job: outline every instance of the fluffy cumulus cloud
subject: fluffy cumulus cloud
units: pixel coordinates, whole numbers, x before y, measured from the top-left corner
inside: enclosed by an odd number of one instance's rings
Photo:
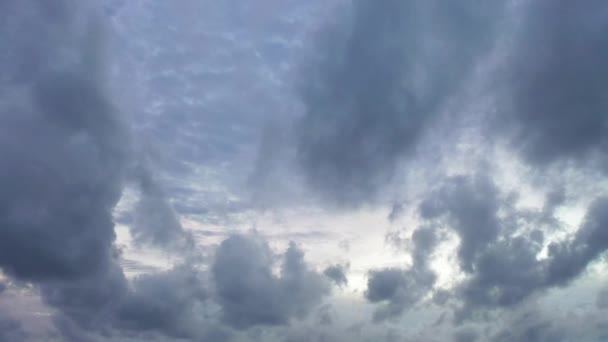
[[[581,275],[590,263],[608,248],[608,241],[604,233],[607,222],[605,218],[605,198],[598,198],[590,206],[582,224],[575,233],[563,240],[548,243],[548,256],[542,260],[538,258],[543,246],[543,236],[538,229],[543,227],[542,218],[545,213],[541,211],[523,213],[517,210],[508,197],[502,196],[494,184],[483,178],[458,178],[451,179],[439,190],[421,203],[420,211],[423,218],[438,226],[442,225],[447,226],[457,234],[460,240],[457,253],[460,268],[467,276],[466,280],[460,285],[457,291],[464,304],[465,311],[459,313],[467,315],[477,308],[509,307],[521,302],[536,292],[548,288],[567,285]]]
[[[336,285],[340,287],[348,285],[347,270],[347,266],[339,265],[333,265],[328,267],[324,270],[323,274],[333,281]]]
[[[607,339],[606,252],[608,248],[608,98],[606,94],[608,5],[599,0],[510,1],[500,4],[475,1],[412,0],[183,2],[160,5],[152,1],[0,0],[0,38],[6,51],[0,57],[0,340],[5,341],[458,341],[597,341]],[[126,266],[143,264],[135,273]]]
[[[304,316],[319,303],[329,290],[328,284],[323,276],[309,269],[303,260],[304,254],[295,244],[291,243],[282,258],[279,277],[273,273],[273,255],[266,243],[255,237],[243,236],[233,236],[222,242],[218,250],[212,268],[213,277],[219,303],[222,310],[222,320],[229,325],[236,327],[247,327],[255,325],[280,325],[288,323],[290,319]]]
[[[436,232],[428,228],[421,228],[412,233],[412,240],[415,245],[415,249],[413,253],[413,264],[411,268],[407,270],[392,268],[371,271],[368,279],[367,290],[365,294],[367,300],[373,303],[386,302],[386,305],[378,309],[374,315],[374,320],[379,321],[392,317],[400,315],[403,311],[411,307],[425,297],[426,294],[432,289],[436,279],[436,275],[429,267],[428,263],[431,254],[437,242]]]

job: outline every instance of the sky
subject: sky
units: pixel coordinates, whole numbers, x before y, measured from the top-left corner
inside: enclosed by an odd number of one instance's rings
[[[385,341],[526,342],[608,341],[608,48],[608,3],[601,0],[514,0],[497,2],[430,0],[179,0],[1,0],[0,5],[0,271],[0,341],[136,342],[140,341],[301,342]]]

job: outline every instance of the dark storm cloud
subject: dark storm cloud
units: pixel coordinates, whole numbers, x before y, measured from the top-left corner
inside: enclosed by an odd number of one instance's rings
[[[120,197],[128,154],[128,134],[105,87],[104,78],[102,27],[94,20],[79,24],[69,13],[89,16],[81,6],[69,1],[56,2],[70,8],[65,18],[57,18],[59,8],[45,5],[41,2],[23,4],[17,1],[8,1],[15,17],[22,20],[16,30],[3,27],[1,34],[11,41],[29,45],[28,50],[17,44],[9,45],[16,54],[15,63],[22,54],[24,60],[45,56],[34,74],[23,74],[1,100],[0,186],[4,189],[0,198],[0,266],[5,273],[20,280],[32,281],[39,286],[44,302],[58,309],[60,314],[83,326],[92,326],[112,313],[112,304],[126,294],[127,285],[112,245],[115,239],[112,210]],[[3,64],[3,70],[10,70],[15,64]]]
[[[412,239],[414,247],[413,256],[413,264],[411,268],[407,270],[392,268],[371,271],[369,275],[367,287],[365,294],[366,299],[373,303],[384,303],[384,305],[378,308],[374,314],[374,320],[378,321],[397,316],[421,300],[432,288],[436,280],[436,275],[429,267],[428,262],[438,240],[437,236],[435,231],[429,228],[419,228],[412,235]]]
[[[606,213],[608,202],[605,198],[598,198],[589,208],[584,222],[573,236],[563,241],[549,244],[548,259],[537,260],[537,256],[543,248],[543,238],[537,234],[539,227],[533,226],[544,220],[544,210],[523,215],[515,209],[509,196],[502,195],[493,183],[482,177],[458,177],[448,180],[446,185],[432,195],[420,205],[421,216],[431,224],[448,226],[456,232],[461,240],[458,252],[461,269],[469,276],[457,289],[457,294],[464,304],[464,309],[456,313],[456,322],[469,317],[476,308],[512,307],[539,291],[553,287],[566,285],[580,275],[591,262],[608,249],[608,237],[605,231],[608,221]],[[551,193],[547,201],[553,201]]]
[[[338,287],[342,287],[347,285],[348,284],[348,280],[346,274],[346,270],[344,266],[342,265],[333,265],[326,268],[323,273],[326,277],[330,278]]]
[[[282,257],[280,277],[272,274],[273,257],[269,248],[265,242],[256,237],[235,235],[222,242],[217,252],[212,268],[213,279],[217,293],[217,301],[221,305],[223,321],[227,324],[239,328],[245,328],[256,325],[279,325],[288,323],[291,318],[298,318],[307,315],[321,300],[329,292],[329,287],[323,276],[309,269],[304,262],[303,253],[293,242]]]
[[[529,3],[521,7],[527,11],[521,15],[524,21],[514,45],[514,50],[507,63],[512,63],[508,70],[508,81],[511,104],[505,108],[503,119],[511,123],[514,144],[528,161],[536,165],[543,165],[565,159],[574,160],[578,163],[595,163],[595,153],[605,158],[608,150],[608,99],[605,94],[608,77],[608,67],[605,62],[608,57],[608,41],[604,38],[608,25],[608,7],[606,3],[598,0],[587,0],[574,2],[562,0],[543,0]],[[504,131],[502,124],[497,130]]]
[[[492,14],[499,9],[472,0],[450,4],[432,1],[424,2],[391,0],[385,1],[355,0],[350,12],[346,11],[334,29],[328,29],[322,40],[319,61],[307,71],[303,92],[306,114],[296,127],[298,156],[305,175],[311,185],[327,197],[342,204],[358,204],[371,200],[392,177],[396,166],[404,157],[411,156],[425,129],[437,114],[440,105],[463,79],[478,56],[484,52],[489,43],[494,23]]]
[[[25,83],[6,92],[1,105],[2,116],[0,154],[0,185],[3,189],[0,205],[0,265],[5,273],[26,280],[41,280],[82,276],[113,265],[112,246],[114,235],[111,211],[121,194],[121,185],[126,157],[127,136],[113,105],[107,98],[102,79],[98,72],[102,67],[96,59],[101,53],[101,32],[95,23],[83,26],[81,38],[75,43],[71,41],[68,24],[49,18],[46,7],[35,6],[41,13],[33,18],[33,27],[25,18],[22,24],[35,32],[44,43],[62,47],[72,44],[73,63],[68,63],[58,57],[59,53],[52,49],[48,50],[46,67]],[[18,33],[5,31],[1,33],[14,40],[19,40]],[[47,22],[49,32],[37,29]],[[19,7],[18,3],[10,1],[9,7]],[[9,64],[2,67],[9,71],[13,65]],[[59,68],[67,63],[69,67]]]
[[[83,2],[70,1],[52,2],[65,7],[56,7],[45,2],[2,2],[19,21],[17,26],[1,25],[0,36],[9,43],[10,55],[1,70],[5,89],[0,102],[0,186],[3,190],[0,196],[0,267],[4,273],[19,280],[33,282],[39,289],[44,302],[56,309],[55,322],[64,339],[81,341],[97,331],[107,334],[115,329],[129,330],[136,334],[140,331],[155,331],[172,335],[186,334],[192,331],[189,318],[194,304],[200,302],[203,291],[193,268],[178,267],[168,272],[137,278],[131,289],[118,262],[118,253],[113,246],[115,238],[112,210],[121,196],[130,154],[128,129],[123,117],[110,98],[105,82],[106,67],[104,59],[103,28]],[[138,236],[160,244],[182,231],[178,221],[167,205],[162,193],[152,182],[142,178],[143,201],[138,209],[155,218],[137,222],[147,226],[145,231],[136,230]],[[14,68],[19,59],[35,61],[36,73]]]

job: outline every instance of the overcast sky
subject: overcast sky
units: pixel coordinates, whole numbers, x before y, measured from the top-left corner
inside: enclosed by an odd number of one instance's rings
[[[318,342],[377,341],[531,342],[608,341],[608,3],[603,0],[513,0],[507,1],[441,0],[0,0],[0,341],[87,341]]]

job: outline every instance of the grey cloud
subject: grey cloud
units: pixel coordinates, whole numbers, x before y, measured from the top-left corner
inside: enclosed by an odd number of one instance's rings
[[[244,327],[257,324],[280,324],[285,322],[285,307],[280,303],[278,282],[271,272],[272,256],[268,246],[258,241],[242,236],[233,236],[224,241],[216,253],[212,271],[218,294],[218,301],[222,307],[225,321],[230,324]]]
[[[605,289],[600,290],[597,296],[596,303],[597,308],[600,309],[608,309],[608,288],[603,288]]]
[[[496,189],[490,180],[481,178],[469,179],[465,177],[457,177],[450,180],[440,191],[423,202],[420,206],[420,215],[426,219],[431,219],[448,213],[447,219],[452,228],[458,232],[462,240],[458,252],[460,262],[463,269],[468,271],[472,270],[474,260],[487,244],[495,240],[501,231],[500,221],[496,215],[500,204]]]
[[[583,224],[579,229],[571,240],[559,243],[553,243],[549,245],[549,252],[550,262],[548,266],[548,277],[547,282],[551,284],[564,285],[581,274],[588,264],[608,249],[608,198],[599,198],[590,205]]]
[[[74,279],[66,279],[51,281],[46,281],[39,284],[43,300],[49,305],[58,310],[58,319],[71,323],[63,326],[65,328],[71,328],[67,331],[72,334],[80,329],[90,332],[108,330],[111,326],[117,305],[128,296],[128,285],[121,269],[115,266],[108,270],[104,269],[98,271],[94,274]]]
[[[25,280],[42,280],[83,276],[105,268],[111,268],[114,262],[112,247],[114,235],[111,211],[120,196],[128,143],[127,134],[113,105],[108,99],[102,76],[99,72],[103,67],[97,59],[102,45],[101,30],[95,22],[79,27],[80,37],[72,31],[72,19],[58,20],[49,13],[47,6],[35,4],[21,6],[15,1],[9,1],[8,5],[22,21],[19,27],[37,36],[36,41],[45,42],[28,53],[46,55],[38,71],[21,84],[6,92],[0,107],[2,114],[1,135],[0,184],[4,190],[0,203],[0,265],[6,274]],[[34,39],[30,36],[20,37],[20,32],[3,27],[1,33],[9,42]],[[3,64],[3,70],[11,70],[13,63]]]
[[[404,204],[402,203],[394,203],[391,208],[391,210],[388,216],[388,218],[390,222],[394,222],[403,215],[404,208]]]
[[[148,167],[144,165],[139,165],[136,175],[140,191],[139,195],[139,199],[134,209],[133,217],[133,221],[130,227],[136,243],[152,245],[157,247],[168,248],[185,252],[194,248],[194,240],[192,236],[184,230],[176,214],[170,204],[165,193],[157,180],[155,180]]]
[[[309,268],[304,259],[304,253],[295,243],[291,242],[285,253],[281,270],[281,279],[285,293],[289,296],[288,300],[292,301],[293,311],[297,317],[303,317],[315,306],[319,303],[324,296],[328,294],[329,288],[327,283],[324,277]]]
[[[58,283],[44,283],[40,286],[46,302],[60,311],[61,315],[56,318],[56,326],[66,339],[79,341],[86,336],[95,342],[99,336],[109,336],[115,339],[125,338],[144,339],[148,336],[160,336],[161,340],[168,338],[185,339],[198,339],[209,334],[219,333],[220,327],[209,316],[205,308],[209,305],[205,278],[194,265],[182,264],[167,271],[137,276],[128,287],[121,270],[110,273],[104,273],[96,277],[90,277]]]
[[[464,1],[457,4],[447,4],[433,1],[423,2],[391,0],[382,2],[363,0],[353,2],[352,7],[342,13],[339,24],[325,32],[320,44],[321,56],[306,72],[302,94],[307,113],[296,126],[298,157],[304,173],[310,184],[326,197],[343,205],[360,204],[372,200],[392,177],[399,162],[414,153],[425,129],[437,114],[440,105],[465,77],[476,59],[489,45],[494,24],[493,16],[500,8],[472,1]]]
[[[608,203],[604,198],[597,199],[589,208],[584,222],[573,236],[561,242],[549,244],[549,259],[536,260],[542,248],[542,237],[537,234],[539,227],[535,226],[545,214],[542,210],[535,213],[526,212],[524,216],[513,206],[510,198],[501,194],[492,182],[483,178],[458,177],[448,180],[445,185],[420,204],[420,212],[427,224],[446,225],[456,232],[461,240],[458,252],[461,269],[467,273],[468,277],[457,289],[458,296],[464,303],[464,308],[455,315],[457,323],[467,318],[478,308],[511,307],[522,302],[534,293],[553,287],[566,285],[580,275],[590,263],[608,248],[608,240],[604,228],[608,223],[608,218],[605,213]],[[522,231],[522,227],[530,227],[534,228]],[[551,193],[547,201],[552,202]]]
[[[450,298],[451,296],[450,292],[446,290],[437,290],[433,295],[433,302],[437,305],[441,306],[445,304]]]
[[[337,286],[342,287],[347,285],[348,283],[348,279],[347,279],[345,267],[342,265],[333,265],[328,267],[324,270],[323,274],[332,280]]]
[[[85,75],[66,75],[56,74],[35,85],[30,96],[35,103],[36,113],[24,108],[4,108],[3,147],[11,150],[2,153],[3,170],[0,176],[5,195],[0,206],[3,213],[0,234],[0,262],[6,273],[26,279],[73,276],[78,276],[105,266],[111,259],[111,247],[114,237],[111,209],[119,198],[122,168],[125,155],[119,145],[121,128],[115,123],[111,109],[96,88]],[[71,120],[66,113],[82,112],[91,115],[91,121]],[[114,127],[110,136],[103,131]],[[76,92],[82,95],[76,101],[73,95]]]
[[[263,240],[235,235],[222,242],[210,271],[213,289],[208,289],[207,274],[190,259],[168,271],[141,276],[129,284],[119,264],[120,253],[113,248],[115,237],[112,211],[122,193],[126,170],[132,161],[129,128],[105,86],[106,66],[102,25],[94,19],[85,24],[93,2],[69,0],[35,1],[0,0],[0,10],[6,19],[0,22],[0,39],[8,47],[0,60],[0,269],[10,278],[34,284],[44,300],[57,314],[54,322],[65,340],[230,340],[233,328],[285,325],[314,311],[331,289],[326,278],[345,286],[345,270],[338,265],[317,274],[304,261],[304,253],[293,243],[280,258],[279,275],[274,273],[276,257]],[[411,158],[444,104],[492,42],[497,7],[469,0],[450,5],[440,1],[358,0],[350,13],[343,13],[337,31],[327,30],[322,55],[304,82],[305,115],[295,128],[299,163],[308,182],[325,197],[345,205],[360,204],[380,196],[401,162]],[[461,240],[457,259],[467,278],[449,298],[463,301],[462,316],[480,308],[512,307],[548,288],[568,285],[608,248],[608,199],[596,199],[578,231],[564,241],[551,243],[547,260],[536,260],[544,241],[543,225],[549,225],[556,208],[564,204],[564,193],[551,193],[541,213],[519,213],[488,179],[454,178],[418,208],[424,225],[413,233],[412,268],[374,270],[369,273],[367,300],[381,305],[375,313],[376,321],[397,316],[432,291],[436,277],[427,265],[443,227],[451,227]],[[608,151],[604,61],[608,50],[603,36],[608,12],[601,0],[584,0],[575,4],[562,0],[542,0],[521,7],[529,10],[515,40],[513,55],[506,61],[509,73],[517,77],[506,79],[508,105],[499,111],[515,147],[534,166],[557,162],[594,163]],[[178,158],[217,160],[241,153],[238,144],[252,140],[248,133],[236,134],[231,119],[242,118],[255,126],[258,116],[212,113],[214,139],[200,139],[197,109],[178,110],[174,103],[165,103],[162,109],[171,112],[145,133],[172,145],[177,154],[163,154],[174,173],[189,174],[192,170],[177,172]],[[139,177],[141,196],[134,217],[132,231],[138,243],[195,254],[189,233],[183,229],[162,186],[147,168]],[[495,336],[495,340],[560,341],[562,332],[555,323],[535,320],[514,325]],[[0,319],[0,340],[21,341],[27,339],[19,321]],[[156,77],[151,85],[173,96],[192,87],[180,80]],[[262,155],[252,181],[269,187],[275,167]],[[291,340],[353,340],[318,331],[288,334]],[[101,5],[115,18],[132,6],[123,1]],[[271,139],[263,153],[284,151]],[[163,54],[158,68],[178,61]],[[164,43],[148,42],[143,49],[155,50]],[[598,296],[598,308],[605,308],[605,291]],[[193,201],[184,201],[180,208],[192,211]],[[227,113],[242,110],[229,103]],[[194,148],[202,141],[212,150]],[[398,218],[400,209],[395,205],[392,218]],[[386,339],[399,340],[392,332]]]
[[[576,310],[568,311],[556,310],[546,307],[542,309],[532,302],[531,307],[523,308],[496,317],[494,327],[485,330],[485,336],[486,340],[495,342],[512,341],[535,342],[564,341],[601,341],[605,340],[607,329],[604,315],[600,312],[590,310],[580,311]]]
[[[55,328],[58,332],[61,339],[67,341],[96,342],[93,336],[97,332],[86,331],[75,322],[68,317],[64,316],[56,315],[53,318],[53,323]]]
[[[10,26],[0,26],[0,35],[12,44],[15,59],[2,64],[2,81],[18,82],[5,92],[0,103],[0,186],[4,189],[0,198],[0,266],[5,274],[22,281],[33,282],[39,289],[44,302],[54,308],[57,315],[55,322],[64,339],[81,341],[93,334],[111,334],[116,329],[154,330],[175,335],[180,328],[175,318],[182,318],[199,295],[198,289],[182,269],[137,279],[131,289],[119,265],[119,254],[113,247],[115,236],[112,211],[121,195],[131,154],[128,128],[105,87],[106,67],[104,59],[103,26],[93,16],[85,2],[60,1],[52,3],[65,6],[64,18],[56,17],[62,9],[40,2],[3,1],[20,22],[14,32]],[[177,220],[169,212],[162,212],[165,202],[155,187],[146,186],[144,210],[161,211],[163,229],[176,228],[169,225]],[[31,56],[37,66],[36,72],[11,75],[12,70],[21,55],[26,62]],[[160,228],[145,232],[154,237],[160,236]],[[17,42],[28,43],[33,39],[27,50]],[[45,56],[44,62],[38,63],[39,56]]]
[[[545,322],[523,327],[519,330],[506,330],[498,334],[491,341],[498,342],[516,341],[527,342],[554,342],[566,341],[566,339],[559,330],[554,330],[550,322]]]
[[[226,324],[239,328],[245,328],[256,325],[276,325],[287,324],[291,318],[303,317],[313,309],[329,291],[328,284],[322,276],[309,269],[304,262],[303,253],[293,242],[282,257],[280,277],[275,276],[272,272],[273,258],[270,250],[266,243],[255,237],[235,235],[222,242],[217,252],[212,268],[213,279],[217,293],[217,300],[222,309],[223,320]]]
[[[537,312],[527,312],[522,315],[508,321],[505,327],[489,339],[494,342],[518,341],[527,342],[532,342],[569,341],[568,334],[565,328],[560,327],[550,320],[544,318]]]
[[[562,160],[574,160],[576,164],[595,163],[595,154],[605,158],[608,147],[608,102],[604,91],[608,77],[608,68],[604,62],[608,56],[608,44],[604,38],[604,33],[608,27],[608,10],[605,3],[595,0],[586,0],[577,2],[544,0],[530,3],[522,7],[527,12],[520,15],[525,19],[515,41],[513,54],[508,61],[508,88],[511,105],[507,105],[502,119],[511,125],[514,145],[526,159],[536,165],[543,165]],[[502,124],[498,131],[505,131]]]
[[[515,220],[502,218],[498,215],[500,210],[514,216],[509,199],[502,196],[491,181],[482,177],[458,177],[448,180],[446,185],[420,204],[420,213],[423,218],[437,224],[446,224],[458,234],[461,239],[458,254],[461,269],[469,274],[469,278],[460,286],[459,293],[468,308],[479,306],[508,306],[519,302],[528,296],[542,284],[542,267],[535,259],[542,246],[525,237],[510,237],[515,228],[508,225]],[[465,312],[459,314],[471,314]],[[461,319],[457,314],[457,320]]]
[[[284,342],[332,342],[343,341],[343,339],[339,337],[324,331],[318,331],[315,329],[310,329],[306,330],[298,331],[293,331],[289,332],[285,339],[281,340]]]
[[[418,269],[428,269],[428,262],[430,258],[430,255],[436,246],[439,239],[437,231],[430,227],[421,227],[414,231],[411,238],[414,246],[413,255],[413,268]]]
[[[424,227],[416,230],[412,235],[412,240],[414,245],[413,258],[413,264],[411,268],[407,270],[392,268],[371,271],[369,275],[367,287],[365,294],[366,299],[373,303],[383,302],[385,304],[377,309],[374,315],[374,320],[379,321],[400,315],[402,312],[418,302],[431,290],[436,280],[436,275],[429,267],[428,263],[430,256],[438,241],[437,233],[433,229]]]
[[[18,321],[11,319],[6,319],[0,318],[0,340],[7,342],[18,342],[27,341],[27,335],[22,326]]]
[[[120,198],[129,152],[128,132],[104,85],[103,32],[99,22],[93,20],[81,25],[72,14],[87,17],[86,5],[80,6],[71,1],[56,2],[70,8],[65,18],[56,18],[50,7],[39,2],[22,5],[16,1],[9,1],[9,6],[27,34],[3,28],[2,35],[7,35],[10,41],[32,41],[31,49],[22,50],[20,46],[10,45],[26,59],[46,56],[35,72],[19,78],[21,83],[4,97],[0,109],[2,113],[0,159],[0,186],[4,189],[0,201],[0,267],[9,276],[38,285],[44,302],[58,309],[58,313],[82,327],[96,327],[98,321],[107,321],[115,302],[127,293],[127,283],[118,264],[117,254],[113,247],[115,238],[112,210]],[[15,64],[2,64],[7,71]]]
[[[207,297],[207,290],[203,287],[205,282],[201,275],[190,265],[182,265],[161,273],[141,276],[135,279],[133,283],[134,293],[125,300],[118,309],[117,317],[118,321],[116,325],[121,326],[125,329],[136,331],[159,331],[176,337],[187,338],[192,338],[199,334],[201,320],[204,316],[201,308]]]
[[[405,276],[403,271],[399,269],[386,269],[378,271],[371,271],[366,293],[366,299],[372,302],[377,302],[390,299],[394,297],[402,284],[405,283]]]
[[[317,315],[317,320],[318,324],[323,325],[332,325],[334,322],[331,308],[332,309],[331,305],[324,305],[318,310]]]
[[[543,264],[536,261],[536,255],[541,249],[539,245],[530,243],[527,239],[518,237],[511,239],[507,238],[502,242],[495,242],[482,253],[473,265],[475,269],[470,278],[465,281],[460,289],[461,294],[466,303],[467,309],[479,306],[491,308],[496,307],[509,307],[519,303],[544,286],[543,273]],[[465,316],[471,313],[462,312]]]
[[[465,328],[455,332],[453,340],[455,342],[474,342],[478,340],[479,338],[479,334],[475,329],[469,328]]]

